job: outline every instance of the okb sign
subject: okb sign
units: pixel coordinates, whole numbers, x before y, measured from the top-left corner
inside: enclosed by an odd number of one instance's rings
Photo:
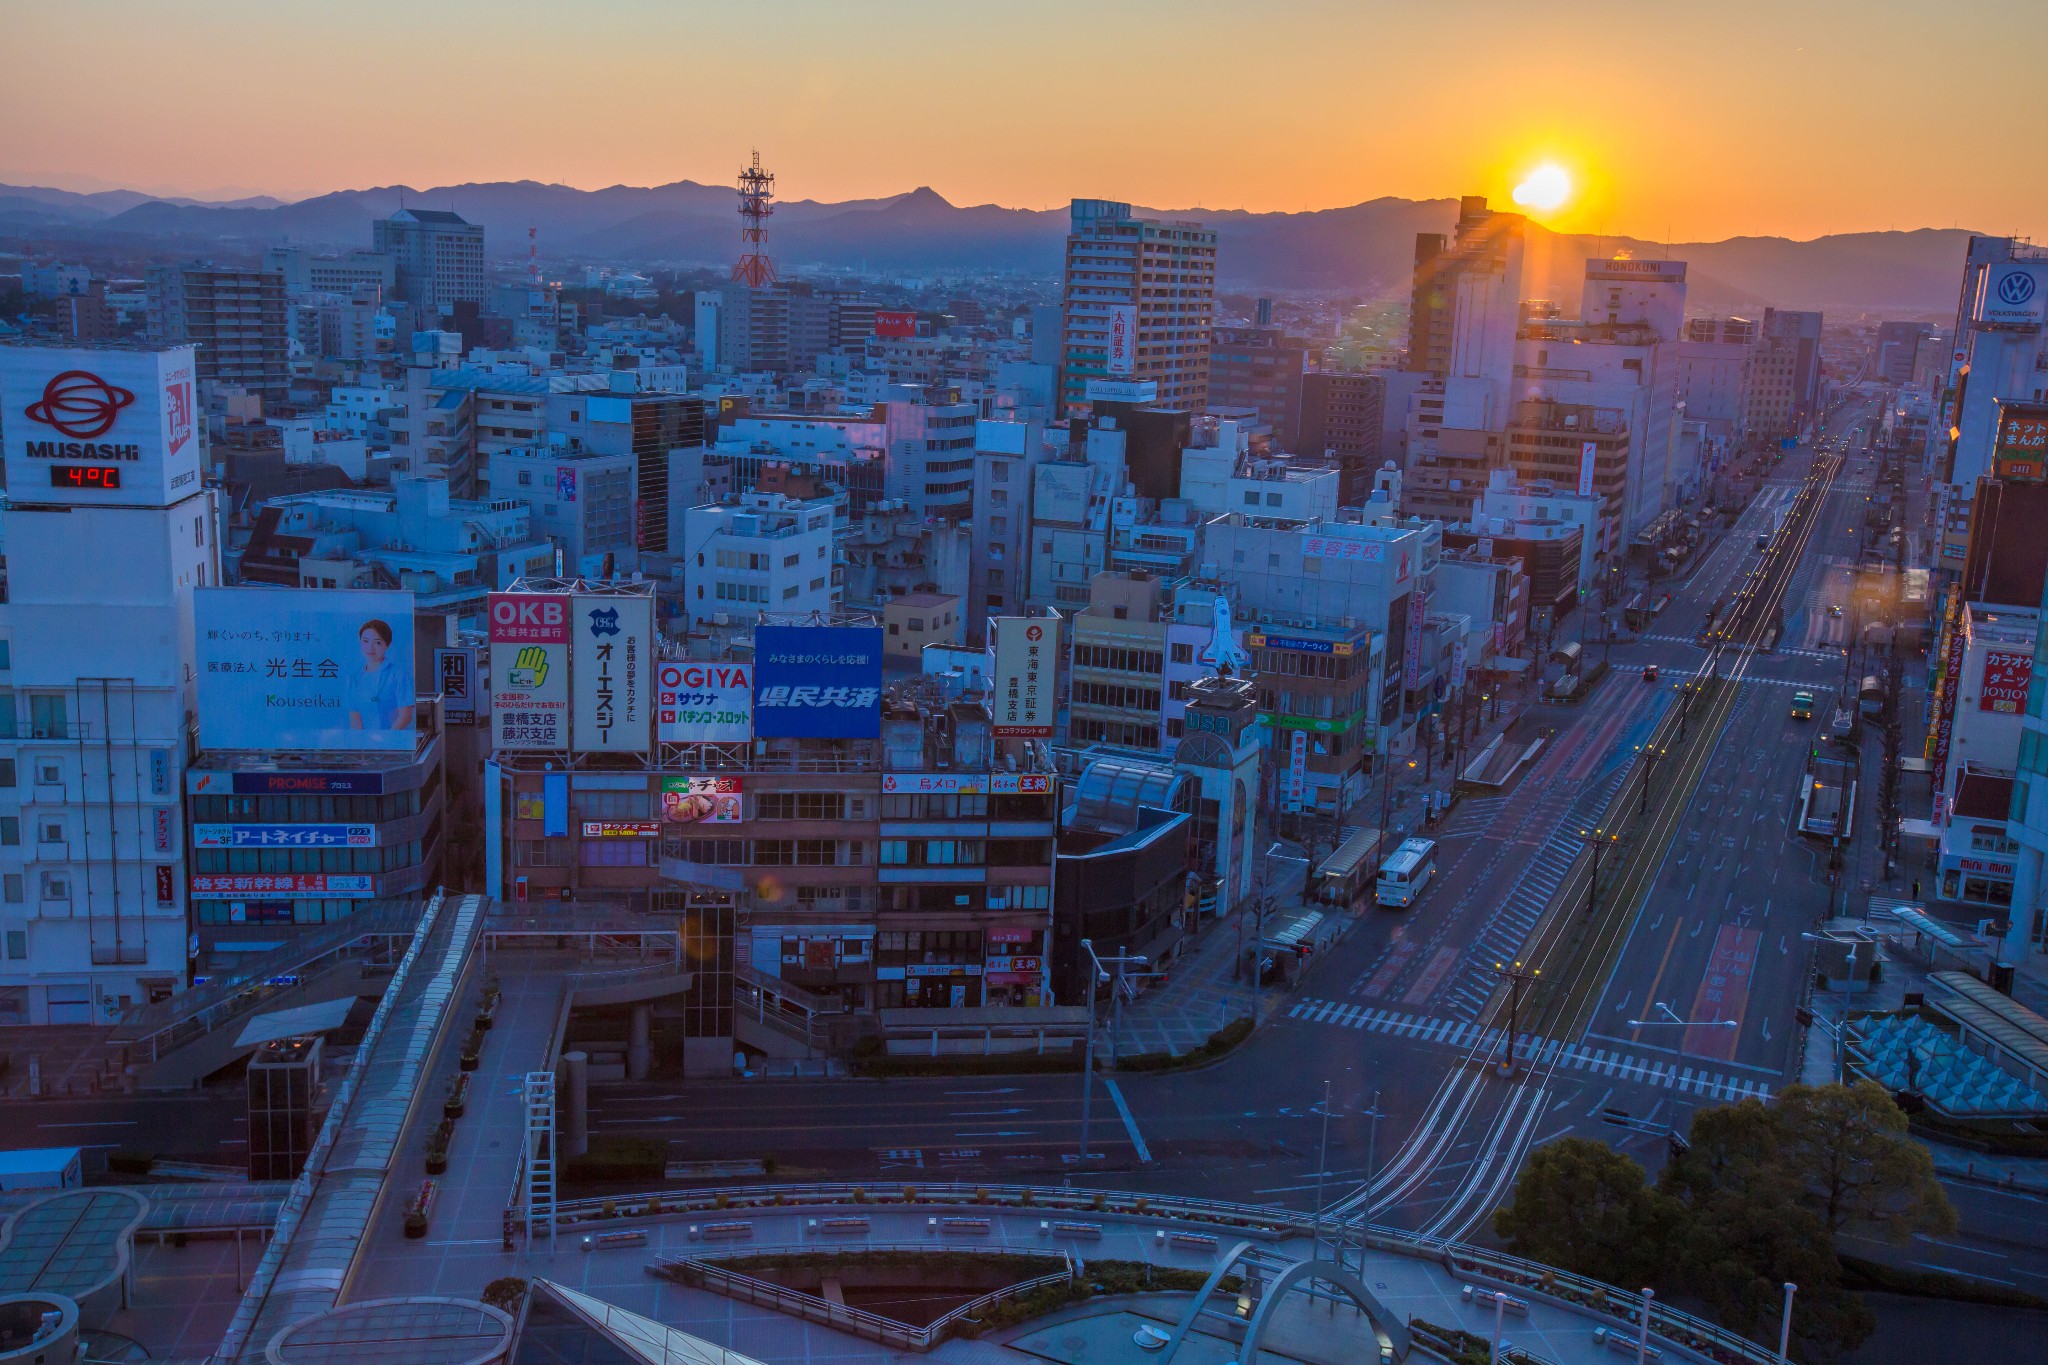
[[[488,599],[493,740],[497,751],[555,751],[569,748],[570,598],[568,594],[492,593]]]
[[[754,679],[753,732],[761,738],[879,738],[883,633],[876,627],[762,627],[757,628]]]

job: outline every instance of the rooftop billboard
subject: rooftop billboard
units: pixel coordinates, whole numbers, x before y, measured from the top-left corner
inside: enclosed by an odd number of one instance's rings
[[[413,752],[416,693],[413,668],[413,597],[409,592],[249,587],[221,587],[195,590],[195,655],[201,748],[216,750],[377,751]]]
[[[194,348],[183,346],[157,351],[0,346],[0,422],[9,500],[32,505],[166,507],[200,491],[200,433]]]

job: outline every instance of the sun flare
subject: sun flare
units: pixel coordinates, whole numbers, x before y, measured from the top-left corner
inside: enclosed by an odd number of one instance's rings
[[[1534,168],[1512,192],[1513,202],[1518,206],[1539,212],[1552,212],[1563,206],[1571,197],[1573,186],[1569,174],[1561,167],[1553,163],[1545,163]]]

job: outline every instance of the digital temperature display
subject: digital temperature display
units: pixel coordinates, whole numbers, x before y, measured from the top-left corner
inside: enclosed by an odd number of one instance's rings
[[[121,471],[119,467],[66,464],[49,465],[50,484],[54,488],[91,489],[119,489],[121,485]]]

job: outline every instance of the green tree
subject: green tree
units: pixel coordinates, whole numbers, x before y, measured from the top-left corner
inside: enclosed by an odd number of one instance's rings
[[[1813,1210],[1783,1197],[1759,1197],[1739,1186],[1731,1186],[1686,1206],[1671,1245],[1671,1271],[1686,1293],[1699,1296],[1721,1324],[1761,1342],[1774,1340],[1783,1304],[1783,1284],[1788,1280],[1800,1286],[1795,1302],[1794,1331],[1802,1360],[1830,1360],[1866,1340],[1875,1323],[1861,1299],[1841,1287],[1841,1273],[1824,1220]]]
[[[1512,1202],[1494,1213],[1494,1227],[1514,1254],[1618,1285],[1634,1287],[1656,1277],[1668,1231],[1667,1201],[1648,1185],[1642,1166],[1598,1141],[1567,1137],[1539,1148],[1529,1159],[1519,1177]]]
[[[1770,1111],[1779,1135],[1778,1160],[1801,1186],[1807,1202],[1824,1218],[1831,1238],[1853,1224],[1883,1224],[1899,1242],[1916,1232],[1943,1233],[1955,1231],[1956,1215],[1936,1177],[1929,1151],[1909,1136],[1907,1118],[1883,1088],[1867,1079],[1852,1085],[1792,1086],[1783,1091]]]

